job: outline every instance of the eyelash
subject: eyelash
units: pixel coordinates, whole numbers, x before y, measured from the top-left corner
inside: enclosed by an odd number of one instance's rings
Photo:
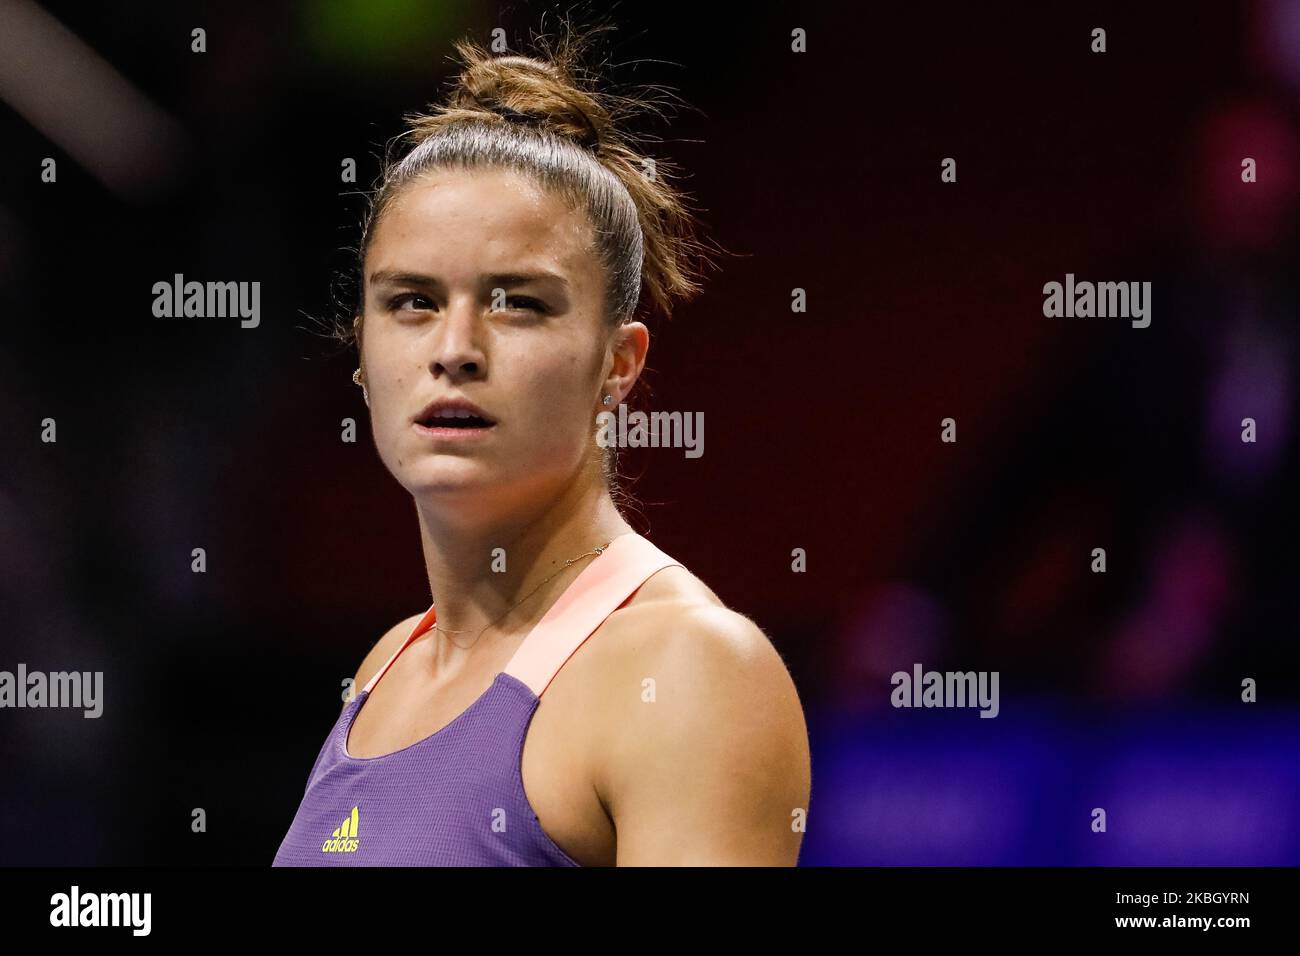
[[[389,310],[396,311],[402,305],[414,299],[419,299],[429,302],[428,297],[414,293],[405,293],[392,298],[389,303]],[[526,296],[506,296],[506,302],[517,301],[529,303],[528,307],[540,313],[546,311],[544,304],[539,300]]]
[[[430,301],[424,296],[413,293],[406,293],[394,297],[389,302],[389,310],[396,311],[403,304],[414,299],[422,299],[427,302]]]

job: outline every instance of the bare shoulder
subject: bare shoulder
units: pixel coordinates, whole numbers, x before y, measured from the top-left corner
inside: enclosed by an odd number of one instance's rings
[[[684,568],[671,568],[654,575],[629,603],[609,617],[600,635],[599,721],[592,780],[617,829],[619,864],[739,863],[790,865],[797,861],[801,830],[792,829],[792,818],[806,812],[811,784],[809,741],[802,706],[790,672],[772,641],[752,619],[730,608]]]
[[[616,670],[642,667],[649,664],[668,671],[690,670],[719,690],[731,685],[754,690],[753,681],[772,683],[793,691],[793,684],[784,663],[769,637],[751,618],[726,606],[699,578],[681,566],[662,569],[645,582],[630,602],[611,615],[602,629],[599,645],[611,655],[603,664]]]
[[[353,695],[360,691],[397,650],[423,618],[422,612],[400,621],[383,634],[371,648],[362,661],[354,677]]]

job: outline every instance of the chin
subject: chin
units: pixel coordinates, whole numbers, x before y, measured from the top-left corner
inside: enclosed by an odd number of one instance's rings
[[[481,492],[498,483],[480,462],[438,462],[414,468],[407,466],[402,483],[410,492],[421,496],[436,495],[457,496]]]

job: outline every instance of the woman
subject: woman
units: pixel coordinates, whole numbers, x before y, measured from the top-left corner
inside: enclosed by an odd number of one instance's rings
[[[615,506],[614,452],[595,441],[597,415],[626,401],[647,360],[649,331],[632,317],[643,299],[662,312],[698,288],[685,263],[694,246],[683,200],[614,126],[612,100],[577,79],[578,42],[572,36],[544,58],[494,57],[467,41],[456,44],[466,66],[447,105],[411,119],[411,151],[388,166],[373,198],[359,253],[361,306],[352,327],[361,360],[358,374],[380,458],[415,501],[433,605],[387,631],[363,661],[354,679],[363,689],[345,705],[310,774],[302,802],[274,865],[795,865],[811,786],[807,733],[794,684],[769,639],[680,564],[633,530]]]

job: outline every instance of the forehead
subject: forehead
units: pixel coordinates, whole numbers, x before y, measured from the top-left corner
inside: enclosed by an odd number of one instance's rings
[[[370,269],[417,268],[451,273],[460,270],[477,272],[518,270],[525,262],[557,270],[578,280],[598,269],[593,246],[593,230],[586,216],[524,175],[500,168],[472,170],[441,170],[427,173],[401,191],[376,227],[368,257]]]

